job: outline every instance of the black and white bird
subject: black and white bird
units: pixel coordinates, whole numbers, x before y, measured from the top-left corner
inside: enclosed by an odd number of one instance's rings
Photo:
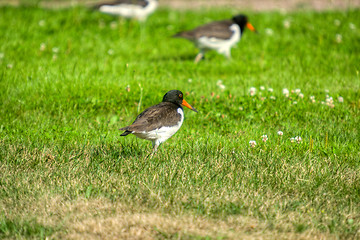
[[[125,18],[134,19],[141,21],[145,21],[149,15],[153,13],[157,9],[158,5],[158,0],[118,0],[106,3],[102,3],[95,6],[95,8],[104,13],[121,16]]]
[[[184,120],[184,114],[182,106],[188,107],[190,109],[196,112],[198,111],[183,99],[183,93],[178,90],[171,90],[164,95],[162,102],[156,105],[150,107],[146,109],[141,113],[137,117],[131,125],[119,129],[126,131],[121,134],[121,136],[125,136],[132,134],[139,138],[151,141],[153,146],[153,154],[157,151],[159,145],[168,139],[176,133],[180,128]]]
[[[192,30],[177,33],[174,37],[178,37],[187,39],[193,42],[200,51],[196,57],[195,60],[196,63],[200,61],[204,56],[205,52],[209,50],[214,50],[230,59],[231,57],[231,48],[239,42],[246,27],[252,31],[256,32],[255,28],[248,21],[247,16],[241,14],[233,17],[232,19],[228,20],[217,21],[202,25]]]

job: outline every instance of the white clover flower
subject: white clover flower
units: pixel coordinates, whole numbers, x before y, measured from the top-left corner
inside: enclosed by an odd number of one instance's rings
[[[300,93],[298,96],[302,99],[304,98],[304,94]]]
[[[271,35],[273,35],[274,31],[270,28],[266,28],[265,31],[266,34],[270,36]]]
[[[264,86],[260,86],[260,90],[262,91],[266,89],[265,88]]]
[[[289,20],[285,20],[284,19],[283,24],[286,29],[290,28],[290,24],[291,25]]]
[[[13,64],[7,64],[7,68],[11,69],[12,67],[13,69]]]
[[[336,34],[335,39],[337,43],[341,43],[342,41],[342,35],[340,34]]]
[[[256,93],[256,88],[255,87],[251,87],[249,90],[250,96],[254,96]]]
[[[297,136],[294,138],[297,143],[300,143],[302,140],[303,139],[299,136]]]
[[[268,88],[269,93],[270,92],[273,92],[273,88]]]
[[[283,133],[282,131],[278,131],[277,133],[280,137],[281,135],[282,137]]]
[[[57,47],[53,47],[52,50],[53,53],[58,53],[59,52],[59,48]]]
[[[334,108],[335,107],[334,102],[332,97],[327,96],[326,99],[325,104],[326,102],[326,105],[332,108]]]
[[[40,20],[38,23],[38,25],[42,27],[45,26],[45,20]]]
[[[254,148],[256,145],[256,141],[252,140],[250,142],[249,140],[250,147]]]
[[[241,111],[245,110],[244,109],[244,108],[240,106],[239,109]]]
[[[333,104],[333,102],[334,102],[332,97],[327,96],[326,99],[326,104],[328,104],[326,105]]]
[[[351,30],[355,30],[356,28],[355,24],[353,23],[349,23],[349,27]]]
[[[345,102],[344,101],[343,97],[339,96],[338,99],[339,102],[341,103]]]
[[[261,137],[263,142],[266,142],[268,139],[267,135],[262,135]]]
[[[329,90],[327,89],[323,90],[326,92],[324,93],[329,93]]]
[[[191,83],[192,81],[191,77],[190,79],[189,77],[188,82]]]
[[[127,85],[125,88],[126,91],[129,92],[130,92],[130,85]]]
[[[224,90],[226,88],[224,84],[222,84],[222,80],[219,79],[216,84],[221,90]]]
[[[297,88],[296,90],[295,88],[295,93],[298,94],[302,93],[301,92],[301,89]]]
[[[222,84],[218,86],[221,90],[223,90],[227,87],[226,86]]]
[[[286,88],[285,87],[282,91],[283,95],[285,95],[287,98],[289,95],[289,90]]]
[[[275,100],[277,98],[274,96],[270,96],[271,101],[272,100]]]
[[[112,49],[110,49],[106,52],[110,55],[113,55],[114,54],[114,50]]]
[[[40,51],[44,51],[46,48],[46,44],[45,43],[41,43],[40,46]]]
[[[297,101],[294,101],[293,104],[296,105],[297,103]]]
[[[336,26],[340,26],[341,22],[339,19],[335,19],[334,22],[335,27]]]
[[[290,138],[291,143],[294,143],[295,142],[295,138],[291,137],[293,138]]]

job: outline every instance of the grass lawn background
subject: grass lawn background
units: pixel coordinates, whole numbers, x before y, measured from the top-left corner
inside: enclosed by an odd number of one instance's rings
[[[161,9],[151,16],[145,24],[123,20],[78,7],[60,10],[48,10],[30,7],[0,7],[0,14],[0,210],[0,238],[155,238],[159,239],[246,238],[327,239],[359,237],[360,187],[359,123],[360,93],[359,67],[360,57],[360,10],[316,12],[246,12],[259,34],[246,31],[238,46],[232,50],[232,61],[211,51],[199,65],[193,63],[197,50],[189,41],[170,38],[175,33],[210,21],[228,18],[239,11],[226,9],[209,9],[200,11]],[[172,88],[185,92],[185,99],[198,110],[198,114],[185,109],[185,121],[178,133],[162,145],[158,154],[152,159],[146,158],[151,150],[151,144],[134,136],[120,137],[119,128],[132,122],[140,111],[161,101],[163,95]],[[296,136],[303,138],[300,143],[289,141]],[[258,144],[253,148],[248,143],[254,139]],[[252,96],[248,90],[256,87],[256,94]],[[283,88],[289,89],[289,97],[283,94]],[[268,140],[263,143],[261,135],[267,135]],[[276,134],[281,129],[283,136]]]

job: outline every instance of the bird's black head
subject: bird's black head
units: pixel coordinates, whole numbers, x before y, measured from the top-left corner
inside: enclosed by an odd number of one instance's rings
[[[248,19],[246,15],[240,14],[239,15],[233,16],[232,20],[241,27],[245,27],[245,26],[248,21]]]
[[[173,90],[169,91],[165,94],[163,98],[163,102],[171,102],[176,104],[181,105],[183,100],[183,93],[181,91],[177,90]]]
[[[197,112],[197,110],[189,104],[183,99],[183,94],[181,91],[177,90],[171,90],[166,93],[163,98],[163,102],[169,102],[174,103],[180,106],[185,106],[194,111]]]
[[[242,33],[244,31],[245,27],[249,28],[250,30],[255,32],[256,31],[254,27],[248,22],[248,19],[246,15],[241,14],[234,16],[232,19],[235,23],[239,25],[241,32]]]

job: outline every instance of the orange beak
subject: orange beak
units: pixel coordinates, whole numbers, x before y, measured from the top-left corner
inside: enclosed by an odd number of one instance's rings
[[[254,32],[258,32],[256,30],[251,23],[247,23],[246,26],[248,29]]]
[[[182,105],[196,112],[198,112],[198,111],[184,100],[182,101]]]

